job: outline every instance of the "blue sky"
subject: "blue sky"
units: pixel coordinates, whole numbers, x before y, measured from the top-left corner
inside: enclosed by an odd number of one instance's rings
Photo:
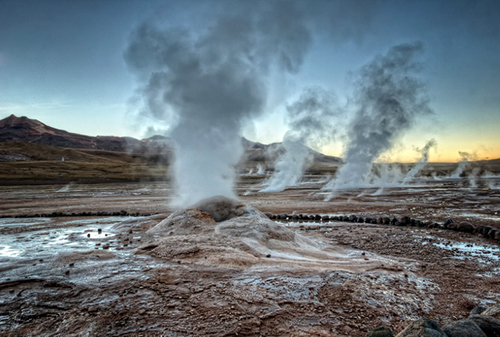
[[[410,161],[418,156],[413,148],[422,146],[433,137],[438,143],[437,152],[431,153],[431,161],[453,161],[459,159],[458,151],[476,152],[478,157],[500,158],[500,19],[500,1],[348,1],[332,2],[316,0],[302,2],[300,6],[311,14],[310,26],[313,38],[311,47],[299,72],[293,76],[276,74],[269,81],[270,94],[266,111],[256,120],[244,128],[244,136],[265,143],[280,141],[287,128],[283,120],[283,103],[306,85],[321,85],[335,92],[341,102],[352,94],[352,74],[378,54],[383,54],[392,46],[400,43],[421,41],[424,47],[422,80],[426,83],[434,115],[423,118],[385,156],[392,160]],[[195,30],[214,8],[231,10],[235,1],[134,1],[48,0],[42,1],[0,0],[0,119],[12,114],[23,115],[72,132],[94,135],[144,136],[145,125],[134,117],[135,112],[128,103],[137,86],[136,79],[126,66],[123,55],[132,29],[145,20],[157,20],[173,26],[178,25],[188,26]],[[340,156],[345,141],[340,137],[322,151]]]

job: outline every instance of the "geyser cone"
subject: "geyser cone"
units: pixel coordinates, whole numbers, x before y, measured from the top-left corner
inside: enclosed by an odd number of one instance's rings
[[[390,264],[394,262],[380,257],[372,257],[369,261],[365,260],[360,252],[356,253],[330,244],[318,238],[304,236],[278,223],[272,221],[259,211],[248,205],[243,204],[235,200],[219,196],[203,200],[191,208],[174,212],[147,232],[153,238],[150,242],[140,248],[139,252],[150,254],[163,259],[207,265],[240,267],[256,265],[278,265],[282,268],[332,268],[348,271],[356,271],[376,268],[382,264]]]

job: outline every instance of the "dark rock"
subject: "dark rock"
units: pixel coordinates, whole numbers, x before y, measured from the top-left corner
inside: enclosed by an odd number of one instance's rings
[[[406,226],[406,223],[404,223],[400,221],[397,220],[393,225],[396,226]]]
[[[448,324],[448,325],[444,326],[442,330],[450,337],[487,337],[486,335],[474,321],[468,319],[462,320]]]
[[[364,223],[364,221],[365,221],[363,217],[358,217],[357,222],[360,223]]]
[[[397,335],[396,337],[448,337],[443,330],[442,331],[435,321],[423,319],[421,319],[413,322]]]
[[[326,222],[330,221],[330,217],[327,215],[326,215],[322,217],[322,221],[325,222]]]
[[[389,328],[381,326],[382,327],[377,327],[377,328],[371,331],[366,334],[366,337],[392,337],[394,336],[392,332]]]
[[[296,214],[293,214],[291,217],[292,220],[298,220],[299,218],[300,217]]]
[[[500,241],[500,231],[497,231],[494,236],[494,239],[498,241]]]
[[[357,222],[357,216],[353,215],[350,215],[348,219],[348,221],[353,222]]]
[[[406,225],[412,224],[411,223],[411,218],[407,216],[405,216],[401,219],[401,223],[405,224]]]
[[[366,223],[372,223],[372,218],[370,217],[366,217],[365,220]]]
[[[272,219],[273,214],[269,212],[265,212],[267,213],[263,213],[270,219]]]
[[[449,226],[454,223],[454,220],[450,218],[446,220],[443,225],[445,229],[446,228],[452,228],[452,226]]]
[[[495,236],[497,232],[500,232],[496,229],[492,229],[487,233],[487,237],[492,238],[490,239],[494,239]]]
[[[395,225],[398,220],[395,216],[394,218],[390,220],[390,224],[393,225]]]
[[[304,214],[302,217],[303,220],[306,221],[310,220],[310,217],[308,215]]]
[[[289,217],[288,216],[286,213],[282,213],[278,215],[278,219],[285,220]]]
[[[482,232],[485,226],[483,225],[478,225],[476,229],[476,233],[478,233],[482,234]]]
[[[491,316],[481,315],[473,315],[468,318],[478,325],[481,329],[486,335],[488,337],[500,337],[500,320],[495,318]]]
[[[319,221],[320,221],[322,217],[320,217],[322,216],[318,214],[314,216],[314,220]]]
[[[478,315],[483,313],[488,307],[484,305],[480,304],[481,305],[478,305],[472,309],[469,315],[469,317],[473,315]]]
[[[480,233],[485,237],[487,237],[490,230],[493,229],[491,226],[483,226],[482,231]]]
[[[348,222],[349,221],[349,217],[347,216],[343,216],[342,219],[342,221]]]
[[[471,223],[467,222],[463,221],[465,222],[460,222],[457,226],[457,230],[461,232],[472,233],[474,232],[475,228]]]

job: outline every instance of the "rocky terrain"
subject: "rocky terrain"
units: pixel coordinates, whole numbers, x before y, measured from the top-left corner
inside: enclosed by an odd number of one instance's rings
[[[51,186],[1,186],[0,233],[0,331],[7,336],[69,336],[92,335],[133,336],[364,336],[381,325],[395,335],[408,336],[408,327],[448,332],[448,324],[464,321],[477,305],[492,307],[499,303],[500,286],[499,279],[500,245],[490,231],[500,229],[498,182],[496,178],[481,182],[475,190],[469,187],[466,180],[444,181],[428,180],[414,186],[388,189],[381,195],[371,195],[369,190],[352,190],[329,202],[324,201],[317,176],[309,176],[301,185],[280,193],[263,194],[256,192],[259,181],[242,180],[238,188],[240,199],[230,211],[214,214],[220,207],[198,206],[189,212],[169,209],[170,186],[165,183],[118,184]],[[458,229],[461,222],[469,222],[473,230]],[[491,320],[483,315],[476,322]]]

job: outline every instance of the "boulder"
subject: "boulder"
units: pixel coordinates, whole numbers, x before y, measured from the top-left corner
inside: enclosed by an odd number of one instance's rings
[[[500,337],[500,320],[495,318],[491,316],[487,316],[482,314],[480,315],[473,315],[468,318],[477,324],[486,335],[488,337]]]
[[[460,222],[457,226],[457,230],[461,232],[469,233],[473,233],[475,229],[475,228],[471,223],[463,221],[464,222]]]
[[[446,227],[449,226],[449,225],[454,223],[454,220],[450,218],[449,218],[444,222],[444,226]]]
[[[496,229],[492,229],[487,233],[487,237],[492,238],[490,239],[494,239],[496,235],[499,231]]]
[[[389,328],[382,326],[381,327],[377,327],[377,328],[371,331],[366,334],[366,337],[392,337],[394,336],[392,332]]]
[[[482,226],[482,229],[480,233],[485,237],[487,237],[490,230],[493,229],[491,226]]]
[[[487,337],[486,335],[474,321],[467,319],[451,323],[443,327],[443,331],[450,337]]]
[[[413,322],[397,335],[396,337],[448,337],[443,330],[442,331],[435,321],[425,319],[421,319]]]

